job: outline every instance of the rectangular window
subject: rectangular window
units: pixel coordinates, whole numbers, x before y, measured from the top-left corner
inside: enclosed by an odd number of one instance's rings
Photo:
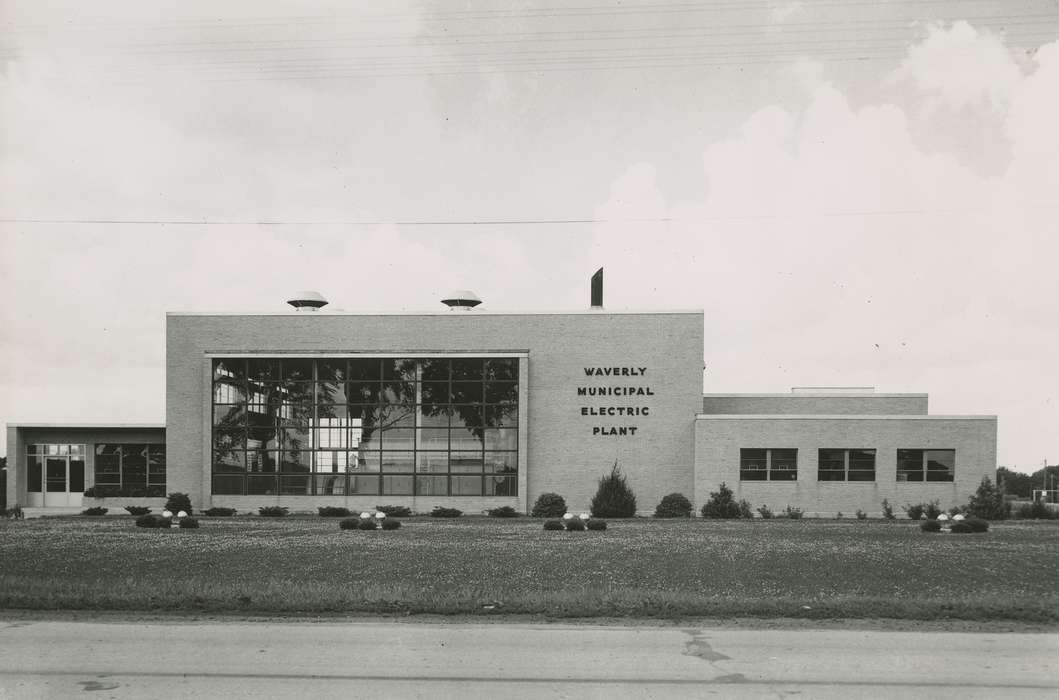
[[[750,449],[740,449],[740,481],[797,481],[797,450],[788,448]]]
[[[955,468],[955,449],[898,449],[897,454],[897,464],[896,481],[901,482],[954,482]]]
[[[118,488],[119,495],[153,497],[164,496],[166,492],[166,453],[164,444],[144,444],[140,443],[128,444],[102,443],[96,445],[95,466],[95,486],[109,488]],[[218,455],[232,455],[227,443],[231,440],[220,440],[226,444],[218,451]],[[215,440],[218,431],[215,427]]]
[[[216,494],[324,494],[517,496],[518,404],[518,358],[290,358],[214,359],[213,415],[214,483]],[[778,459],[776,473],[791,473]],[[120,455],[116,473],[122,474]]]
[[[872,449],[820,449],[818,461],[818,481],[848,481],[875,482],[875,461],[876,451]]]

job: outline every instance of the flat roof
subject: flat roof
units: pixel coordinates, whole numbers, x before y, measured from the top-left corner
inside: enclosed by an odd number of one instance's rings
[[[292,309],[276,311],[167,311],[165,316],[273,316],[296,317],[331,316],[449,316],[461,318],[485,315],[490,316],[572,315],[674,315],[687,314],[704,315],[704,309],[678,309],[656,310],[614,309],[533,310],[525,311],[495,311],[484,309],[476,309],[469,311],[455,311],[447,309],[427,310],[373,311],[349,311],[338,309],[331,310],[323,309],[313,312],[300,312]]]

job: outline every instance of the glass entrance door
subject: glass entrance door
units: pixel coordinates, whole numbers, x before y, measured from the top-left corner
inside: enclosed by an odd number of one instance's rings
[[[30,506],[43,507],[81,507],[84,488],[85,456],[84,445],[33,445],[27,458],[28,474],[28,500]]]

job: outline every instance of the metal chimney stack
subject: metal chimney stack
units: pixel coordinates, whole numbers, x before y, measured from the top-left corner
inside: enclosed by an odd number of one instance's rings
[[[603,269],[602,267],[595,272],[591,279],[591,305],[592,309],[603,309]]]

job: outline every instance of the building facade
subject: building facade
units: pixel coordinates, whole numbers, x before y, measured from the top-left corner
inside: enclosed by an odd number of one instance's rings
[[[87,503],[137,503],[175,491],[188,493],[196,507],[225,506],[245,511],[278,504],[297,512],[334,504],[360,511],[383,503],[405,505],[421,513],[443,505],[472,513],[506,504],[526,513],[542,492],[560,492],[572,509],[586,509],[600,477],[618,463],[646,514],[668,493],[682,492],[699,506],[723,482],[755,506],[797,507],[812,515],[879,513],[884,498],[894,505],[937,499],[945,507],[965,502],[983,476],[993,476],[996,464],[995,416],[929,416],[926,395],[823,390],[771,395],[702,394],[704,327],[702,311],[614,312],[596,308],[582,312],[540,313],[451,312],[406,314],[288,313],[245,314],[169,313],[166,325],[166,421],[164,426],[8,426],[8,505],[75,508]]]

